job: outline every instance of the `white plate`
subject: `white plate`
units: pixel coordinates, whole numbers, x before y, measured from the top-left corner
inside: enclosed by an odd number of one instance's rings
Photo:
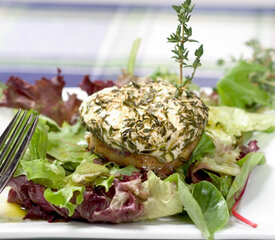
[[[90,238],[97,239],[101,238],[110,239],[203,239],[203,237],[198,229],[192,223],[170,217],[150,221],[122,224],[91,224],[78,222],[60,223],[48,223],[44,221],[3,222],[0,222],[0,238],[15,238],[19,239],[34,238]],[[265,152],[267,163],[266,165],[258,166],[251,175],[250,180],[240,204],[238,212],[249,219],[257,223],[258,227],[255,229],[240,222],[232,217],[226,227],[215,234],[215,239],[275,239],[275,222],[274,218],[275,210],[275,206],[274,202],[275,196],[274,188],[275,180],[275,134],[267,134],[261,133],[254,137],[258,140],[261,151]],[[10,110],[0,108],[0,132],[5,128],[12,115]]]

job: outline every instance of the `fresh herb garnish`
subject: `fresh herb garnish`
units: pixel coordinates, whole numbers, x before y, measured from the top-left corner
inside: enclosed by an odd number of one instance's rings
[[[188,64],[189,58],[188,59],[189,54],[189,50],[186,48],[186,44],[193,42],[199,42],[191,38],[192,36],[192,28],[187,25],[189,21],[191,16],[191,12],[192,12],[195,5],[192,5],[191,0],[186,0],[184,3],[178,6],[174,5],[172,7],[177,13],[179,23],[177,28],[176,33],[172,33],[168,38],[168,42],[176,44],[174,49],[171,51],[175,54],[172,58],[176,59],[174,60],[179,63],[180,71],[180,76],[178,86],[178,91],[175,97],[181,96],[181,89],[187,87],[191,82],[194,77],[195,73],[197,69],[201,64],[200,59],[203,54],[203,45],[199,45],[201,46],[195,51],[195,59],[192,64]],[[189,67],[193,68],[192,75],[185,75],[185,80],[183,83],[183,67]]]

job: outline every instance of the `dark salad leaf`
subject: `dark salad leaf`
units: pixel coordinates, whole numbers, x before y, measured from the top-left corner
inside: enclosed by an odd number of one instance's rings
[[[99,80],[91,81],[89,75],[85,75],[83,79],[79,85],[79,86],[82,90],[87,92],[88,95],[92,95],[94,93],[103,89],[107,87],[111,87],[115,85],[115,83],[114,82],[109,80],[107,81]]]
[[[241,146],[240,148],[241,150],[238,160],[246,156],[248,153],[252,152],[256,152],[260,149],[259,148],[257,144],[257,141],[255,140],[251,141],[248,144],[248,146]]]
[[[76,121],[78,114],[78,109],[80,105],[81,101],[77,98],[76,94],[69,95],[67,101],[62,101],[62,91],[65,85],[65,82],[60,70],[59,69],[57,76],[51,79],[43,78],[39,80],[33,85],[29,83],[18,77],[11,76],[6,83],[6,89],[3,90],[3,97],[0,103],[0,106],[13,108],[32,109],[42,114],[47,116],[55,121],[60,125],[65,121],[72,124]]]
[[[67,186],[56,192],[49,189],[46,190],[44,186],[36,184],[32,181],[27,180],[26,176],[20,176],[11,180],[9,184],[12,188],[9,193],[8,202],[13,203],[17,203],[29,210],[28,211],[24,219],[43,219],[51,222],[55,221],[75,219],[77,220],[81,219],[90,222],[110,222],[115,223],[133,221],[139,218],[145,212],[140,197],[132,193],[132,189],[138,189],[140,186],[140,182],[132,181],[123,182],[116,179],[107,194],[103,189],[105,188],[86,188],[84,191],[83,187],[71,186]],[[123,203],[119,207],[115,207],[119,202]]]

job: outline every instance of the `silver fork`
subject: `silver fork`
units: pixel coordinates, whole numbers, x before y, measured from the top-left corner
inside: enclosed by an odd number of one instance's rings
[[[33,114],[27,114],[27,112],[20,109],[16,114],[3,133],[0,138],[0,194],[6,186],[9,180],[12,176],[17,166],[20,159],[23,155],[31,139],[38,122],[38,116]]]

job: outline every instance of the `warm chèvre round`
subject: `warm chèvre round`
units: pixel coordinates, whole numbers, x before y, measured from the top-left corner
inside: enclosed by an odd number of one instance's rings
[[[112,148],[120,151],[135,154],[155,157],[158,161],[166,163],[181,158],[186,147],[197,141],[201,135],[203,130],[207,123],[208,109],[200,99],[193,93],[184,89],[181,96],[175,97],[177,88],[170,84],[162,81],[152,82],[148,82],[136,83],[132,82],[120,88],[116,87],[106,88],[90,96],[84,100],[80,107],[80,114],[82,120],[94,138],[98,139]],[[191,150],[189,146],[189,151],[194,151],[194,143]]]

